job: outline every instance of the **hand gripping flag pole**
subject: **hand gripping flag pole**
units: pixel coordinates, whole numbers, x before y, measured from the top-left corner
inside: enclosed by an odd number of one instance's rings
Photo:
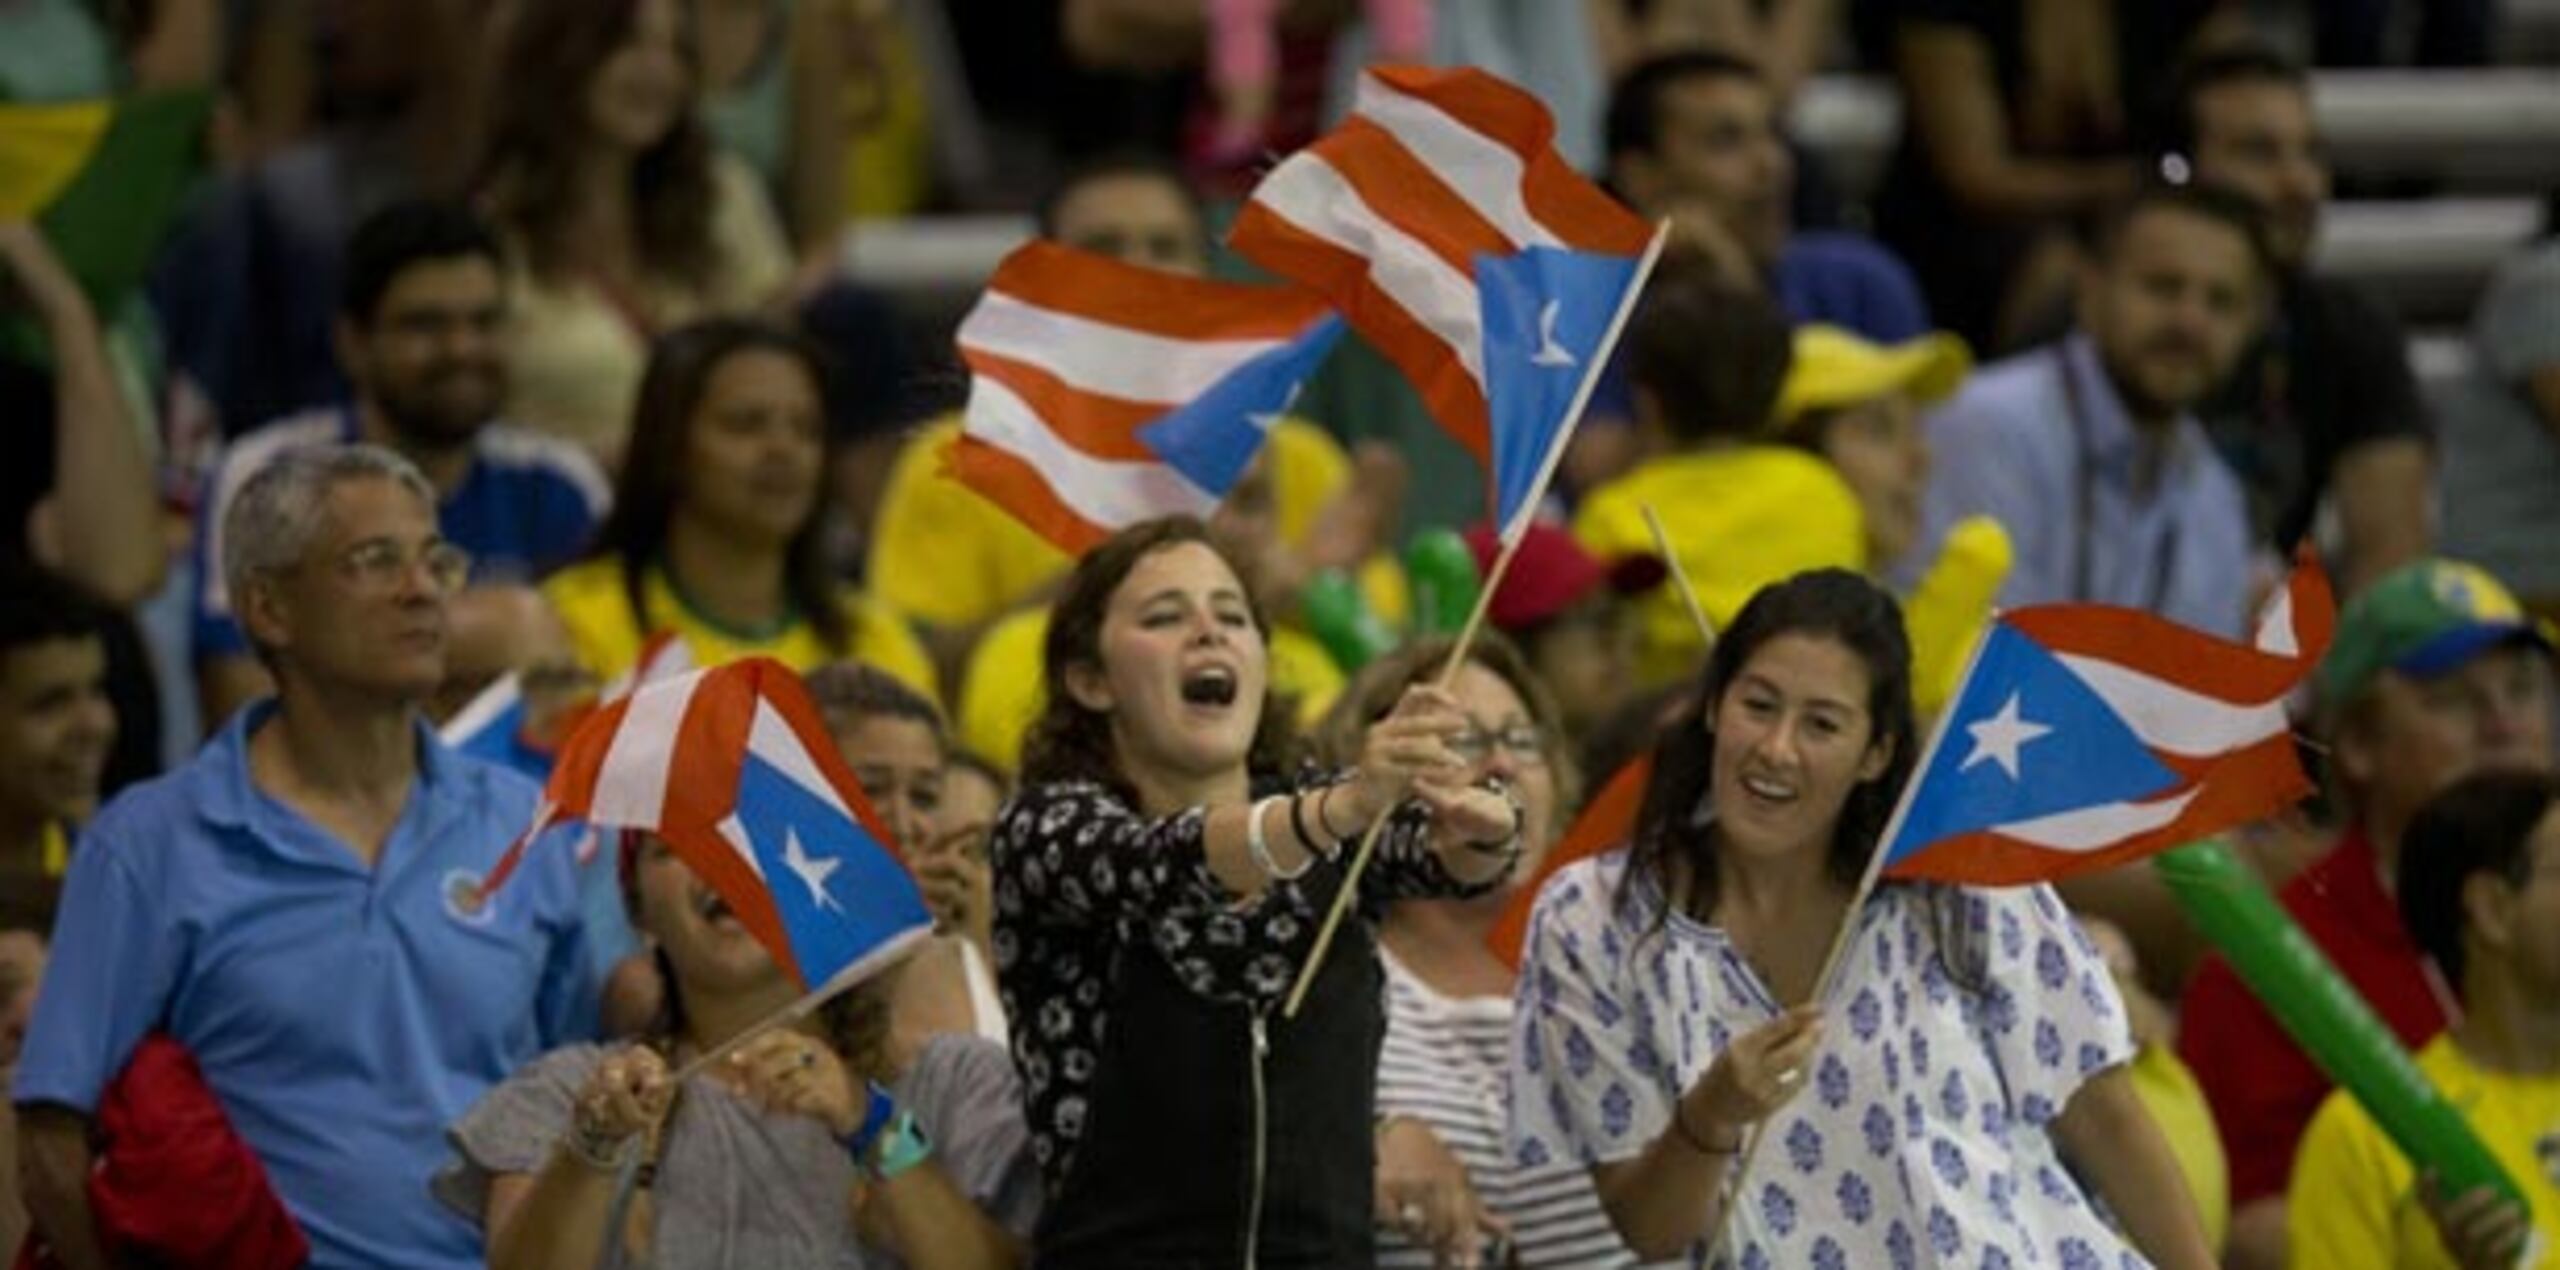
[[[1446,692],[1466,663],[1469,649],[1484,625],[1491,605],[1604,369],[1667,242],[1671,223],[1666,219],[1656,226],[1597,345],[1584,362],[1582,376],[1529,486],[1504,524],[1502,545],[1479,588],[1473,607],[1434,685]],[[1358,886],[1389,818],[1381,814],[1365,830],[1319,932],[1286,1001],[1283,1017],[1295,1018],[1358,891]]]

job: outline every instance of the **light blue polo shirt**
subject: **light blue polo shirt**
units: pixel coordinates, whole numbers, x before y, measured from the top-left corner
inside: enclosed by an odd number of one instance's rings
[[[475,1267],[483,1264],[481,1233],[432,1199],[428,1181],[447,1155],[444,1131],[494,1085],[553,1046],[592,1036],[599,992],[584,942],[571,844],[546,839],[494,901],[476,911],[455,899],[458,884],[476,880],[528,823],[539,791],[521,776],[447,750],[419,723],[419,778],[375,868],[250,782],[246,740],[275,710],[264,701],[241,713],[185,767],[119,795],[86,829],[68,874],[47,969],[12,1094],[19,1104],[50,1102],[92,1112],[145,1033],[165,1030],[192,1052],[235,1127],[312,1243],[314,1267]]]

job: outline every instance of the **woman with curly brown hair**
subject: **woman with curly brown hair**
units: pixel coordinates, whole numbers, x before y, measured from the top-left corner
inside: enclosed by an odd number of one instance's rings
[[[696,113],[696,60],[678,0],[524,0],[510,21],[500,54],[494,115],[479,184],[490,213],[506,235],[514,269],[507,338],[513,372],[510,418],[587,444],[610,467],[619,464],[650,338],[657,332],[708,315],[746,312],[780,296],[792,270],[787,240],[751,169],[715,149]]]
[[[1350,843],[1387,818],[1361,890],[1364,901],[1483,892],[1517,862],[1523,815],[1508,790],[1474,782],[1447,741],[1467,725],[1447,693],[1417,688],[1366,734],[1357,766],[1333,779],[1290,779],[1280,765],[1283,712],[1269,701],[1268,624],[1234,566],[1197,519],[1171,517],[1126,529],[1087,554],[1068,579],[1045,640],[1047,706],[1026,747],[1022,788],[993,833],[998,971],[1048,1200],[1036,1248],[1043,1270],[1234,1265],[1339,1269],[1372,1264],[1372,1095],[1385,1011],[1370,919],[1349,922],[1293,1018],[1279,1008],[1346,876]]]

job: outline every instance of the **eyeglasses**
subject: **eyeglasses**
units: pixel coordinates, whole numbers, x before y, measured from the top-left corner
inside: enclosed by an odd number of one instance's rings
[[[336,573],[344,580],[366,591],[385,592],[395,590],[415,570],[423,566],[434,592],[448,597],[462,590],[467,580],[472,560],[468,552],[446,541],[434,541],[412,551],[390,540],[376,539],[348,549],[335,562]]]
[[[1516,762],[1525,765],[1540,765],[1545,761],[1546,733],[1535,725],[1523,723],[1493,731],[1472,727],[1447,737],[1446,744],[1459,758],[1470,764],[1481,763],[1490,758],[1497,747]]]

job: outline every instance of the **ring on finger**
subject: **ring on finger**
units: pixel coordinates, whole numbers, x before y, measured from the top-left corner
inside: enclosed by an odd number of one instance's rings
[[[1782,1090],[1791,1089],[1802,1080],[1802,1072],[1800,1068],[1790,1067],[1775,1074],[1774,1081],[1778,1088]]]
[[[1398,1219],[1400,1224],[1408,1230],[1419,1228],[1423,1223],[1425,1211],[1420,1203],[1412,1201],[1405,1201],[1398,1210]]]

